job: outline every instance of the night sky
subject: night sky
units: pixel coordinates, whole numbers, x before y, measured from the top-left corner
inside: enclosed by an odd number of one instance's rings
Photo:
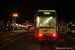
[[[64,2],[60,1],[62,2],[2,2],[0,5],[0,20],[11,21],[12,21],[12,16],[13,18],[12,14],[14,13],[17,13],[18,15],[17,19],[16,17],[17,23],[23,24],[21,23],[23,23],[27,20],[30,22],[34,22],[34,12],[38,10],[39,9],[45,9],[52,10],[50,9],[54,10],[54,8],[57,12],[58,18],[58,20],[74,20],[75,19],[74,12],[75,11],[74,8],[74,3],[69,1],[70,2]]]

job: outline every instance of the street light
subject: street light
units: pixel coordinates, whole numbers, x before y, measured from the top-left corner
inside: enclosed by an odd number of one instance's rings
[[[13,14],[14,17],[17,17],[19,15],[17,14]]]
[[[16,14],[13,14],[13,17],[15,17],[15,24],[16,22],[16,17],[18,17],[18,14],[14,13]]]

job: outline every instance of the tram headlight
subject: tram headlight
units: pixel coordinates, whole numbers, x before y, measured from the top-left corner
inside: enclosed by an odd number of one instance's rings
[[[39,24],[39,17],[37,17],[37,20]]]

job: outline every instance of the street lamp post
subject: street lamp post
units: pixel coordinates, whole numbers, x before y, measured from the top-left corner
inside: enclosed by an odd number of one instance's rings
[[[18,14],[16,13],[14,13],[12,18],[12,23],[15,25],[16,24],[16,17],[18,17]],[[15,28],[13,27],[13,28]],[[13,30],[14,30],[14,29]]]
[[[18,14],[13,14],[13,16],[15,19],[15,24],[16,22],[16,16],[17,18]]]

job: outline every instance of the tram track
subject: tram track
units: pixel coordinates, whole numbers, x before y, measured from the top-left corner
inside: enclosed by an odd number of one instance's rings
[[[60,43],[61,42],[56,41],[53,41],[49,42],[42,42],[40,43],[41,47],[41,50],[63,50],[61,49],[66,50],[74,50],[72,49],[67,47]]]
[[[40,42],[40,44],[41,50],[54,50],[56,49],[52,46],[54,43],[55,42],[47,41],[42,41],[44,42]]]
[[[68,48],[68,47],[62,44],[58,41],[56,41],[58,40],[54,41],[55,46],[56,44],[56,49],[59,50],[59,49],[62,50],[60,49],[67,50],[74,50],[72,48]]]
[[[61,41],[62,38],[59,39],[57,40],[59,41],[55,41],[64,47],[64,45],[67,49],[68,47],[73,48],[68,50],[73,50],[75,45],[74,43],[75,41],[71,39],[66,38],[66,39],[63,38],[65,40]]]
[[[23,36],[18,35],[17,36],[5,41],[4,42],[0,44],[0,48],[4,47],[11,44],[16,42],[17,40],[18,39],[22,37]]]
[[[25,36],[24,41],[25,40],[27,40],[27,37],[26,36],[31,36],[29,35],[25,35],[28,33],[24,34],[26,33],[21,33],[23,34],[12,35],[13,37],[7,40],[2,42],[1,44],[0,42],[0,48],[2,48],[6,46],[14,43],[18,41],[18,39],[19,39]]]

